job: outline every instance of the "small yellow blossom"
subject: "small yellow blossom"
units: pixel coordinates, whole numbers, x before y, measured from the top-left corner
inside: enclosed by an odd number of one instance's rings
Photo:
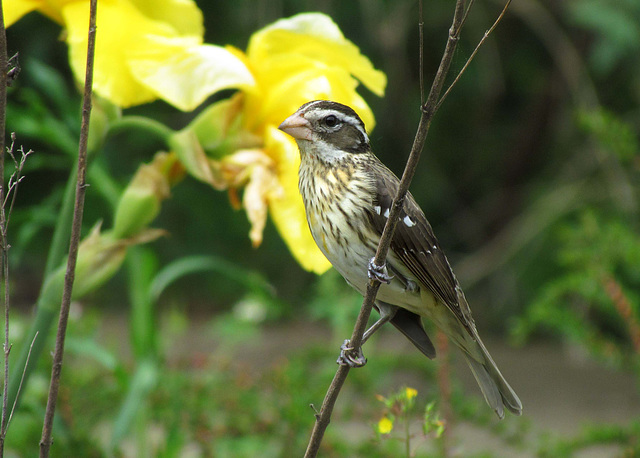
[[[410,400],[417,396],[417,390],[413,389],[415,388],[406,387],[405,390],[405,395],[407,400]]]
[[[380,419],[377,425],[377,429],[380,434],[388,434],[392,431],[393,427],[393,422],[386,416],[384,416],[384,417]]]

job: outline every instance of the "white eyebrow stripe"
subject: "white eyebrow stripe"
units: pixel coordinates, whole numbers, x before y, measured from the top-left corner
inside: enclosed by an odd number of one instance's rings
[[[384,217],[387,218],[388,218],[390,213],[390,209],[388,208],[386,208],[384,213]]]
[[[374,206],[374,210],[379,216],[381,213],[381,207],[379,206]]]

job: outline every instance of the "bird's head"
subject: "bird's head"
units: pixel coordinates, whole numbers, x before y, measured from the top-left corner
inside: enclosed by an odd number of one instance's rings
[[[363,122],[354,110],[347,106],[336,102],[319,100],[305,103],[293,114],[280,124],[279,129],[295,138],[301,152],[312,151],[325,159],[329,159],[337,155],[365,153],[369,151],[369,139]]]

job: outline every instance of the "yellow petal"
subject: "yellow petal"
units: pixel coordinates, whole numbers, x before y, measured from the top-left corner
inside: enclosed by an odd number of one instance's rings
[[[223,89],[247,87],[255,84],[252,75],[240,59],[223,47],[211,45],[199,45],[189,38],[168,38],[160,36],[148,36],[149,46],[144,56],[141,52],[136,58],[130,59],[129,63],[133,76],[156,96],[165,100],[183,111],[190,111],[196,108],[210,95]]]
[[[276,163],[278,179],[283,192],[279,195],[271,195],[269,201],[269,208],[271,217],[282,238],[299,264],[306,270],[321,274],[327,271],[331,266],[329,262],[318,248],[310,233],[307,222],[303,203],[297,187],[298,179],[299,155],[297,146],[291,138],[274,127],[270,125],[265,132],[266,140],[265,147]]]
[[[38,9],[42,1],[12,0],[2,2],[3,11],[3,15],[5,23],[5,27],[9,27],[16,22],[22,17],[32,11]]]
[[[388,434],[392,431],[393,427],[393,423],[389,418],[385,416],[378,423],[377,428],[379,433],[382,434]]]
[[[260,62],[279,54],[284,54],[291,57],[302,56],[320,61],[330,66],[346,69],[377,95],[382,96],[386,85],[386,75],[382,72],[375,69],[369,59],[360,53],[358,47],[344,37],[338,26],[326,15],[319,13],[304,13],[285,19],[280,20],[260,30],[252,36],[247,53],[250,60],[258,67]]]
[[[156,35],[175,36],[175,32],[170,25],[148,19],[129,3],[122,0],[109,0],[100,2],[100,9],[97,19],[97,28],[98,32],[94,68],[94,81],[93,85],[95,92],[122,107],[126,107],[151,101],[155,98],[155,94],[135,80],[129,68],[128,60],[140,52],[144,52],[151,44],[149,37]],[[88,2],[75,2],[63,7],[63,17],[67,27],[70,62],[76,76],[80,81],[84,81],[86,61],[88,17]]]
[[[150,88],[132,74],[131,63],[156,58],[156,64],[160,67],[167,64],[167,56],[187,52],[201,45],[202,37],[196,33],[202,28],[196,25],[193,33],[184,36],[170,23],[152,19],[126,0],[101,0],[97,20],[98,35],[96,42],[96,50],[94,76],[94,91],[122,108],[153,101],[158,95],[158,91]],[[68,4],[61,10],[68,34],[70,62],[76,76],[80,81],[84,80],[86,60],[88,16],[88,2],[81,1]]]
[[[417,390],[413,388],[407,387],[405,389],[405,395],[408,401],[409,400],[410,400],[416,396],[417,396]]]
[[[246,94],[245,113],[247,129],[254,130],[266,125],[278,125],[304,103],[318,99],[330,99],[351,106],[362,118],[368,130],[374,128],[374,116],[366,103],[356,92],[357,82],[347,71],[339,67],[331,67],[319,61],[300,56],[277,55],[262,62],[259,71],[254,72],[257,82],[256,88]]]
[[[164,22],[172,25],[179,34],[184,35],[192,35],[200,37],[204,36],[203,14],[194,1],[190,0],[129,0],[146,16],[160,22]]]
[[[63,6],[73,0],[10,0],[2,2],[5,25],[7,28],[25,15],[32,11],[37,11],[49,17],[53,20],[59,23],[63,22],[61,11]]]

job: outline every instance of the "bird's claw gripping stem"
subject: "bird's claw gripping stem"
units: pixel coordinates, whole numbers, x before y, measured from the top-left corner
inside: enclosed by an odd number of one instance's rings
[[[348,339],[344,341],[341,347],[341,352],[337,362],[339,365],[348,366],[351,368],[355,368],[362,367],[367,363],[367,359],[365,358],[361,347],[356,348],[352,347]]]
[[[389,275],[387,270],[386,265],[378,266],[375,262],[375,258],[371,258],[369,262],[368,269],[368,275],[369,279],[376,280],[382,283],[389,284],[393,277]]]

